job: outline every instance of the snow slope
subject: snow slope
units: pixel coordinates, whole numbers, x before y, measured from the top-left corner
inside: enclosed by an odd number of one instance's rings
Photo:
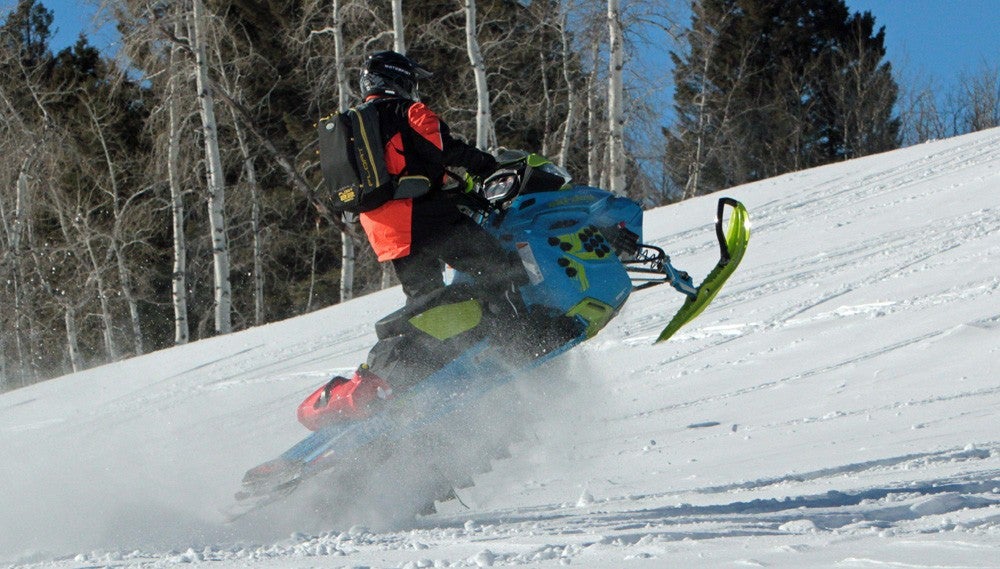
[[[69,376],[0,395],[0,565],[43,567],[160,567],[188,563],[227,567],[378,567],[577,566],[601,569],[623,567],[1000,567],[1000,128],[754,183],[725,192],[747,204],[753,221],[752,243],[741,268],[702,317],[665,344],[650,344],[682,299],[665,286],[638,292],[602,334],[469,413],[455,440],[500,435],[513,422],[511,453],[430,515],[414,515],[422,478],[440,462],[470,460],[464,456],[434,456],[433,449],[399,453],[385,468],[348,480],[324,480],[258,515],[227,525],[222,514],[246,469],[278,454],[305,434],[293,417],[296,403],[332,373],[353,370],[374,340],[371,323],[403,302],[399,290],[386,291],[305,316]],[[703,276],[717,256],[711,222],[716,198],[711,196],[648,212],[645,239],[668,250],[676,265]]]

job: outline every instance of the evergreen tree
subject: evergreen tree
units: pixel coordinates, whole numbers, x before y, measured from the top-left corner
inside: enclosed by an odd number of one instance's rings
[[[10,12],[2,26],[2,42],[4,47],[12,53],[16,53],[24,64],[28,66],[42,62],[50,57],[49,46],[49,41],[51,34],[51,27],[54,18],[53,14],[40,3],[33,0],[19,0],[16,7]]]
[[[673,182],[691,196],[800,169],[899,147],[899,120],[891,115],[897,91],[889,63],[884,62],[884,29],[874,33],[874,18],[868,13],[851,15],[843,0],[704,0],[694,3],[686,54],[670,53],[674,63],[676,124],[666,135],[666,160]]]

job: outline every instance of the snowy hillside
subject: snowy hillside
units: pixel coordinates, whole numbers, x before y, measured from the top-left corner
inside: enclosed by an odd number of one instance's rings
[[[743,265],[707,312],[665,345],[651,342],[682,299],[666,286],[638,292],[602,334],[532,375],[470,417],[475,428],[455,429],[459,439],[514,422],[522,426],[509,454],[429,516],[414,515],[421,478],[437,461],[465,459],[416,452],[345,486],[315,485],[255,516],[227,525],[222,514],[246,469],[279,454],[305,434],[293,415],[299,401],[331,374],[348,372],[361,362],[374,339],[371,323],[403,302],[397,288],[291,320],[69,376],[0,396],[0,563],[49,568],[167,566],[194,562],[220,567],[556,567],[1000,567],[1000,128],[755,183],[725,192],[748,205],[754,233]],[[714,195],[647,213],[645,239],[668,250],[677,266],[703,276],[717,256],[712,226]]]

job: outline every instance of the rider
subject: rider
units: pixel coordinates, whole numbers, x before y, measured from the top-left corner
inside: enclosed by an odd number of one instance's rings
[[[391,261],[407,298],[407,306],[418,304],[420,298],[443,288],[443,262],[471,277],[486,299],[487,308],[497,315],[496,322],[503,325],[519,318],[524,305],[516,288],[529,282],[528,274],[518,255],[507,250],[490,234],[459,209],[458,191],[446,192],[443,187],[448,166],[463,167],[470,175],[485,178],[498,168],[497,160],[491,155],[452,137],[446,124],[418,98],[418,81],[432,77],[431,73],[412,59],[393,51],[380,51],[367,56],[361,71],[360,87],[366,102],[372,102],[378,113],[387,172],[398,180],[393,199],[374,209],[359,214],[359,220],[379,261]],[[339,417],[364,416],[378,401],[417,378],[380,377],[364,363],[349,380],[337,377],[310,397],[299,409],[300,421],[313,429],[322,425],[316,414],[317,405],[335,405],[339,411],[328,415]],[[399,359],[393,351],[369,355],[369,360]]]
[[[424,186],[407,194],[415,196],[391,200],[376,209],[360,214],[360,222],[379,260],[392,262],[409,304],[415,299],[443,287],[443,262],[469,275],[487,291],[501,294],[508,293],[528,282],[527,273],[518,256],[503,248],[498,241],[459,209],[454,193],[442,191],[447,167],[460,166],[473,176],[484,178],[496,170],[499,165],[493,156],[451,136],[448,126],[426,105],[419,101],[418,81],[432,77],[432,73],[409,57],[393,51],[380,51],[367,56],[361,71],[360,85],[365,101],[376,101],[387,166],[391,175],[421,182]]]

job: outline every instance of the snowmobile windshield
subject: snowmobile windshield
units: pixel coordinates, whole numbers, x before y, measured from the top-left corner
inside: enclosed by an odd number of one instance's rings
[[[567,188],[571,183],[572,179],[569,173],[563,168],[554,164],[544,157],[537,154],[529,154],[525,161],[526,166],[522,175],[522,183],[519,190],[522,194],[538,192],[557,191]]]
[[[567,170],[551,162],[546,162],[545,164],[535,167],[535,170],[544,172],[545,173],[556,178],[560,178],[562,182],[560,189],[572,183],[572,177]]]

